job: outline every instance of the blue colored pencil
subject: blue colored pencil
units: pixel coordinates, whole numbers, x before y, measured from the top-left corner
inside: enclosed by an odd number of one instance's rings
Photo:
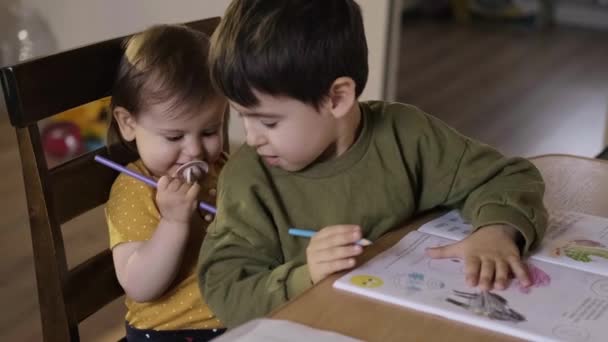
[[[316,231],[304,229],[293,228],[289,228],[288,231],[289,234],[294,236],[310,238],[316,233]],[[373,244],[370,240],[363,238],[358,241],[357,240],[357,244],[364,247]]]

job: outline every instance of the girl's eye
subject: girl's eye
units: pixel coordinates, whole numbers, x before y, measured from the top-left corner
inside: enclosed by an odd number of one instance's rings
[[[173,142],[180,141],[178,140],[182,139],[183,135],[179,135],[177,136],[166,136],[165,139],[169,141]]]
[[[202,136],[204,137],[208,137],[213,136],[217,134],[218,134],[218,130],[216,129],[212,130],[202,132]]]
[[[272,128],[276,127],[277,123],[278,122],[266,122],[262,121],[261,124],[268,128]]]

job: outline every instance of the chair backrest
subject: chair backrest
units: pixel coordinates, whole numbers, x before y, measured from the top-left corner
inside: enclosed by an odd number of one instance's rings
[[[16,131],[23,172],[32,239],[44,341],[75,341],[79,339],[78,323],[124,293],[115,276],[111,253],[109,249],[68,270],[61,226],[69,220],[101,205],[107,201],[112,184],[118,174],[94,161],[93,156],[99,154],[108,156],[107,149],[103,147],[53,168],[48,169],[39,132],[38,122],[60,112],[106,97],[110,94],[122,52],[122,42],[125,36],[11,66],[1,69],[1,80],[10,120]],[[185,24],[210,36],[219,22],[219,18],[212,18]],[[130,162],[129,157],[112,153],[112,159],[123,164]],[[100,227],[105,227],[105,222],[100,222]],[[227,124],[223,131],[227,133]]]

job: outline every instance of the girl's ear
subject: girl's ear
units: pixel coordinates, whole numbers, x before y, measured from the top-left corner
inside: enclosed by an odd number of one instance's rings
[[[135,131],[136,123],[135,119],[130,112],[123,107],[115,107],[113,111],[113,116],[117,123],[121,134],[124,140],[129,142],[135,140]]]
[[[329,91],[329,95],[327,99],[329,108],[334,117],[340,118],[349,113],[356,102],[355,89],[356,85],[353,79],[349,77],[338,77],[331,86]]]

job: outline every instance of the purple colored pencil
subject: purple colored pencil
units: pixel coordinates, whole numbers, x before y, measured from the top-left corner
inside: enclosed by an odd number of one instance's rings
[[[115,170],[126,174],[145,183],[150,186],[157,188],[157,183],[153,180],[145,176],[131,170],[121,165],[101,156],[97,155],[94,158],[94,160],[102,164]],[[200,201],[198,206],[202,209],[214,214],[217,212],[216,208],[202,201]]]

